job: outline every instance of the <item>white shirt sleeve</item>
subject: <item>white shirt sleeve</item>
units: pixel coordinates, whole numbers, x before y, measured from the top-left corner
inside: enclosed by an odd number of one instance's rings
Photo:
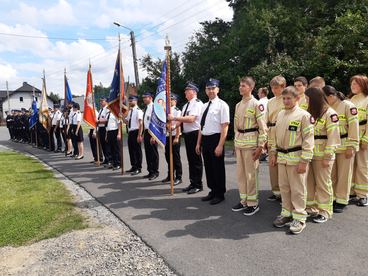
[[[224,101],[221,108],[221,124],[228,123],[230,123],[230,113],[228,103],[227,105]]]

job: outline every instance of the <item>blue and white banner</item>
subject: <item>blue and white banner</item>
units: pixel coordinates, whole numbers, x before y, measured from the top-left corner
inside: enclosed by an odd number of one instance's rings
[[[153,104],[153,109],[149,127],[149,132],[154,139],[159,144],[164,147],[166,143],[166,132],[167,110],[167,102],[166,87],[167,67],[166,60],[163,64],[161,76],[158,82],[158,86],[156,92]]]

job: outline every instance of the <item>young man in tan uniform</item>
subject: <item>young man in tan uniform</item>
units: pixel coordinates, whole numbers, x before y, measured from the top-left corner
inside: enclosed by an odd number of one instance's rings
[[[308,81],[304,76],[300,76],[294,79],[294,86],[296,89],[298,93],[299,97],[298,103],[300,108],[301,108],[304,110],[308,110],[308,102],[305,96],[305,90],[307,89],[308,85]]]
[[[317,117],[314,124],[314,133],[315,145],[312,160],[307,179],[307,212],[313,216],[313,221],[317,223],[323,223],[332,217],[333,195],[333,191],[331,177],[332,169],[334,162],[336,149],[340,144],[339,118],[335,111],[328,106],[327,100],[322,89],[313,87],[306,90],[306,95],[308,98],[310,107],[309,110],[313,117]]]
[[[352,102],[345,100],[345,95],[337,91],[333,86],[326,85],[323,89],[328,101],[329,105],[335,110],[339,117],[339,124],[341,144],[336,150],[336,157],[332,171],[332,181],[335,200],[333,206],[333,213],[342,213],[347,205],[348,204],[351,187],[352,178],[355,153],[359,150],[359,123],[357,113],[357,109]]]
[[[279,173],[279,179],[282,202],[282,208],[281,215],[277,217],[273,223],[275,227],[281,228],[287,225],[291,222],[290,231],[295,234],[301,233],[305,227],[305,223],[307,215],[305,210],[306,204],[306,177],[307,167],[312,158],[314,142],[313,133],[313,120],[310,114],[298,106],[298,94],[293,86],[289,86],[282,92],[283,102],[286,108],[277,115],[276,131],[272,133],[275,142],[271,148],[270,157],[270,165],[274,167],[277,165]]]
[[[258,181],[259,157],[265,145],[267,137],[266,133],[267,129],[266,122],[264,116],[264,106],[257,101],[251,94],[256,82],[250,77],[243,77],[240,82],[239,92],[243,99],[235,106],[234,127],[235,136],[234,140],[237,162],[237,177],[240,196],[240,202],[231,209],[234,211],[240,211],[244,210],[244,215],[250,216],[259,211],[258,200]]]
[[[271,149],[275,142],[272,137],[275,137],[274,133],[275,131],[276,119],[278,114],[284,107],[282,96],[282,92],[286,86],[286,79],[281,76],[275,76],[270,82],[271,89],[275,97],[271,98],[268,103],[267,107],[266,118],[268,130],[268,149]],[[272,192],[273,194],[267,200],[271,201],[281,200],[278,176],[278,170],[276,166],[269,166],[269,173]]]

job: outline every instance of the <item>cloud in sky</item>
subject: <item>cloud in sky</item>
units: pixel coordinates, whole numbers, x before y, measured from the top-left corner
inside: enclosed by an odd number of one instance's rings
[[[217,17],[226,20],[232,20],[232,11],[225,0],[202,0],[180,1],[159,0],[155,1],[145,0],[134,1],[122,0],[100,0],[96,1],[78,0],[67,0],[49,1],[43,0],[22,2],[3,0],[0,12],[0,33],[42,37],[46,39],[38,38],[0,35],[0,89],[4,89],[7,79],[12,90],[19,87],[24,80],[40,88],[41,84],[42,69],[46,70],[47,83],[48,91],[52,91],[63,95],[63,73],[66,68],[72,89],[74,94],[84,94],[89,60],[92,64],[94,84],[102,83],[105,87],[109,85],[111,81],[118,47],[117,32],[121,32],[124,72],[125,78],[134,81],[134,76],[129,31],[112,25],[112,21],[118,21],[135,31],[137,44],[137,54],[139,58],[148,53],[155,57],[163,58],[164,52],[163,48],[165,35],[169,35],[174,51],[179,52],[183,50],[191,35],[200,28],[200,22],[207,20],[212,20]],[[147,74],[140,68],[140,79]],[[75,38],[73,41],[59,38]],[[88,38],[97,38],[102,40],[92,40]]]

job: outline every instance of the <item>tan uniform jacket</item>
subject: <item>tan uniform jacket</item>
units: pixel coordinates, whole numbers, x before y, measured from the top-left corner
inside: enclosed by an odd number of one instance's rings
[[[368,96],[365,96],[362,92],[361,94],[353,96],[351,100],[358,110],[359,128],[360,138],[360,142],[363,143],[368,144],[368,126],[367,122],[368,116]]]
[[[257,101],[253,96],[246,99],[243,99],[236,105],[234,119],[234,129],[235,135],[234,142],[235,148],[250,148],[263,147],[267,139],[267,128],[265,118],[264,106]],[[251,130],[248,132],[240,133],[245,130]]]
[[[341,143],[339,127],[339,122],[338,116],[334,110],[329,107],[325,113],[319,118],[315,121],[314,128],[315,148],[314,146],[313,160],[322,160],[324,159],[329,160],[334,160],[335,156],[336,149]]]
[[[308,112],[302,109],[298,105],[291,109],[285,109],[280,112],[277,117],[275,136],[273,138],[276,142],[271,149],[271,154],[277,154],[277,162],[281,164],[296,165],[300,162],[308,162],[312,159],[314,143],[313,133],[313,120]],[[289,150],[289,149],[301,147],[301,150],[286,153],[276,150]]]
[[[351,148],[358,152],[359,148],[359,123],[357,114],[358,114],[357,108],[355,106],[352,102],[346,100],[342,101],[338,99],[335,104],[330,106],[335,110],[338,115],[339,119],[339,126],[341,142],[341,145],[337,147],[336,153],[340,153],[344,152],[347,148]]]
[[[304,110],[308,110],[309,105],[308,104],[307,100],[304,94],[302,96],[301,95],[298,103],[300,108],[302,108]]]
[[[283,102],[282,95],[270,99],[267,106],[266,119],[267,124],[268,128],[268,149],[272,148],[272,144],[276,142],[271,138],[274,137],[275,127],[277,116],[281,110],[283,110],[284,107]]]

